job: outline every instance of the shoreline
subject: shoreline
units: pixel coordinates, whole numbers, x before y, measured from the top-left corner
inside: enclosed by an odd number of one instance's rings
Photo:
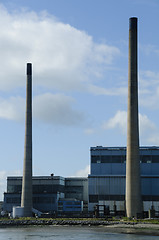
[[[0,222],[0,228],[19,227],[44,226],[79,226],[84,227],[82,226],[91,227],[103,227],[105,231],[120,233],[127,234],[148,235],[159,236],[159,224],[155,223],[143,222],[115,221],[99,220],[93,219],[89,220],[81,219],[77,220],[77,219],[29,219],[9,219],[5,220],[1,219]]]

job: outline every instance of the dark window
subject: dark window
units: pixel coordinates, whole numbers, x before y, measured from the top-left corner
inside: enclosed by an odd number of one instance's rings
[[[115,155],[117,156],[112,156],[112,163],[121,163],[122,161],[122,156],[120,155]]]
[[[92,203],[97,203],[98,201],[98,195],[89,195],[89,202]]]
[[[151,156],[152,155],[144,155],[140,156],[140,161],[143,163],[147,163],[152,161]]]
[[[47,197],[33,197],[33,203],[40,204],[44,203],[47,204],[54,204],[55,202],[55,198],[53,197],[49,197],[45,196]]]
[[[33,193],[52,193],[63,192],[64,190],[64,186],[58,185],[53,185],[45,184],[47,185],[42,184],[44,185],[40,184],[42,185],[33,185]]]
[[[99,155],[95,155],[97,156],[92,155],[91,158],[91,162],[93,163],[97,163],[97,161],[101,161],[101,156]]]
[[[60,202],[59,200],[58,204],[59,206],[63,206],[63,202]]]
[[[119,201],[123,201],[125,199],[125,195],[99,195],[99,200],[110,200]]]
[[[7,190],[8,193],[21,193],[22,187],[22,185],[8,185]]]
[[[92,203],[96,203],[101,200],[105,201],[103,200],[119,201],[124,201],[125,199],[125,195],[89,195],[89,202]],[[159,196],[145,195],[143,195],[142,198],[143,201],[159,201]]]
[[[95,156],[91,156],[91,163],[124,163],[126,160],[126,155],[103,155],[99,156],[101,155],[97,155]]]
[[[65,191],[66,195],[68,193],[83,193],[83,186],[66,186]]]
[[[159,163],[159,156],[157,155],[152,155],[152,163]]]
[[[92,203],[96,203],[100,200],[109,200],[120,201],[124,201],[125,199],[125,195],[90,195],[89,198],[89,202]]]
[[[6,199],[6,203],[15,204],[20,204],[21,200],[21,198],[19,197],[11,197],[13,198],[8,198]]]
[[[145,195],[143,195],[142,198],[143,201],[159,201],[159,196]]]
[[[109,155],[104,155],[106,156],[101,156],[101,162],[104,163],[111,163],[111,156]]]

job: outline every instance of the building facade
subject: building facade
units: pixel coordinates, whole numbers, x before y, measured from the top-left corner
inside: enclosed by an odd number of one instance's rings
[[[90,212],[93,212],[96,205],[105,205],[109,207],[111,211],[118,210],[116,211],[125,212],[125,202],[126,162],[126,147],[106,147],[98,146],[96,147],[91,147],[90,151],[91,153],[91,171],[88,177],[88,190],[89,194],[88,201],[88,208]],[[147,211],[152,208],[155,208],[156,211],[159,211],[159,147],[140,147],[140,158],[141,180],[142,198],[144,211]]]
[[[63,199],[72,199],[71,201],[76,205],[78,200],[78,205],[81,204],[80,209],[83,213],[83,203],[88,203],[88,179],[86,178],[64,178],[59,176],[55,176],[51,175],[52,176],[36,176],[32,178],[33,188],[33,208],[43,213],[48,213],[52,214],[54,213],[58,213],[58,208],[59,202],[64,202],[64,211],[66,208],[68,202]],[[21,199],[22,181],[22,177],[7,177],[7,191],[4,195],[4,199],[3,210],[7,212],[12,212],[13,206],[20,206]],[[79,212],[79,207],[73,207],[71,213],[74,210]],[[88,204],[85,204],[84,205],[88,208]],[[86,212],[88,209],[84,209]],[[67,211],[68,213],[68,208]]]
[[[83,201],[74,199],[64,198],[66,199],[60,199],[58,202],[58,215],[68,215],[72,214],[75,215],[75,213],[78,215],[83,212]]]
[[[108,209],[112,212],[125,213],[125,193],[126,171],[126,147],[106,147],[99,146],[95,147],[91,147],[90,151],[91,161],[90,174],[86,177],[72,177],[66,178],[52,175],[50,176],[36,176],[32,178],[33,186],[33,208],[44,213],[55,213],[70,212],[88,213],[86,212],[94,213],[94,209],[104,209],[108,214]],[[159,212],[159,147],[140,147],[140,157],[141,179],[142,198],[144,211],[148,211],[150,209],[154,209]],[[12,212],[13,206],[20,206],[22,183],[22,177],[7,177],[7,191],[4,195],[3,211]]]

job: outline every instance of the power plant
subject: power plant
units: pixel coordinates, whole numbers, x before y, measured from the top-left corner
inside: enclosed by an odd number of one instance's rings
[[[137,56],[138,58],[137,49],[137,18],[130,18],[129,21],[129,62],[128,67],[129,65],[128,72],[128,99],[127,122],[127,146],[126,169],[126,209],[127,217],[137,217],[137,214],[142,214],[141,188],[140,173],[140,167],[139,144],[139,134],[138,111],[138,69]]]
[[[32,212],[33,208],[42,213],[48,213],[55,216],[74,214],[89,214],[89,216],[102,216],[108,214],[140,218],[143,216],[148,218],[148,213],[154,214],[158,212],[159,217],[159,147],[154,146],[150,147],[139,147],[139,131],[138,108],[138,61],[137,25],[138,19],[134,17],[129,19],[129,46],[128,91],[127,131],[127,147],[106,147],[98,146],[90,148],[90,173],[87,178],[80,178],[74,177],[70,178],[66,178],[52,174],[49,176],[40,176],[32,177],[32,63],[27,63],[27,78],[26,101],[26,114],[25,137],[24,162],[23,177],[7,177],[7,192],[4,193],[4,211],[8,212],[12,212],[13,207],[21,205],[22,215],[27,217],[32,216]]]
[[[27,77],[26,82],[27,80],[26,87],[26,110],[25,129],[25,138],[24,157],[23,176],[22,189],[21,202],[21,206],[23,209],[23,215],[24,217],[28,217],[32,216],[32,65],[31,63],[27,63]]]

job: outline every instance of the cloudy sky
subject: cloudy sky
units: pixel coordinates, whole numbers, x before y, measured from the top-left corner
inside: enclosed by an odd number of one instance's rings
[[[139,69],[139,108],[140,130],[140,145],[159,145],[159,62],[159,33],[157,29],[159,21],[159,0],[154,0],[75,0],[0,0],[0,126],[0,148],[1,156],[0,179],[0,199],[4,198],[2,192],[6,190],[6,176],[21,175],[23,170],[25,119],[26,64],[30,61],[33,65],[33,175],[48,175],[53,174],[63,176],[87,176],[89,171],[90,153],[90,147],[97,146],[126,146],[127,96],[128,68],[128,33],[130,17],[138,17]]]

